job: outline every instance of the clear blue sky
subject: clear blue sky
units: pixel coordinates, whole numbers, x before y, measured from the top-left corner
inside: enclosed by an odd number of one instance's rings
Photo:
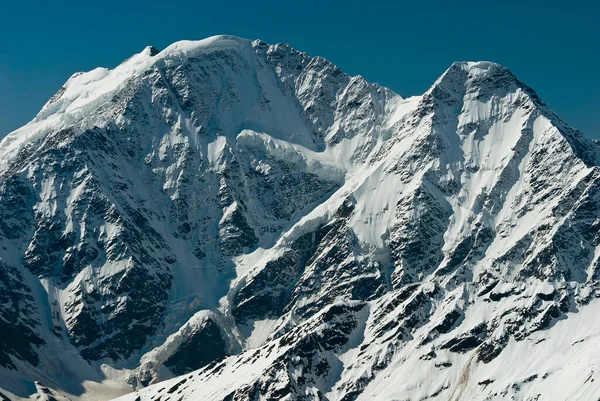
[[[360,74],[405,96],[423,93],[453,61],[476,60],[495,61],[508,67],[523,81],[534,88],[545,102],[569,123],[591,137],[600,138],[600,6],[593,0],[542,1],[538,0],[392,1],[257,1],[222,0],[204,1],[160,0],[135,1],[0,0],[0,137],[29,121],[73,72],[90,70],[98,66],[113,67],[148,44],[162,49],[172,42],[183,39],[198,39],[217,34],[233,34],[251,39],[259,38],[269,43],[287,42],[297,49],[328,58],[350,74]]]

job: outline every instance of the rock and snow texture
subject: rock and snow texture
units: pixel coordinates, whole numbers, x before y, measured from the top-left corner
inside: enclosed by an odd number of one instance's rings
[[[494,400],[599,399],[600,326],[597,320],[600,268],[600,149],[553,114],[532,91],[501,65],[484,62],[454,63],[424,95],[406,99],[361,77],[350,77],[322,57],[312,57],[285,46],[222,36],[195,42],[178,42],[161,51],[149,47],[116,67],[75,74],[30,123],[6,137],[0,147],[0,398],[107,400],[128,393],[123,400]]]

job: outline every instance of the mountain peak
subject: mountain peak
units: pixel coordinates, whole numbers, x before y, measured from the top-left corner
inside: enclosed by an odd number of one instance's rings
[[[503,394],[514,399],[552,399],[554,382],[592,393],[589,366],[599,355],[588,352],[600,329],[576,322],[593,321],[594,310],[585,305],[600,292],[598,147],[555,118],[507,68],[487,61],[453,63],[425,95],[405,99],[358,76],[350,77],[326,59],[297,51],[286,44],[269,44],[221,34],[201,41],[178,41],[161,51],[149,46],[112,69],[99,68],[72,76],[32,122],[0,142],[0,330],[8,335],[0,337],[0,394],[30,400],[36,379],[53,386],[37,385],[39,395],[60,399],[58,392],[105,401],[111,387],[124,393],[176,375],[187,375],[128,396],[126,400],[304,399],[308,400],[389,399],[472,399],[471,395]],[[583,355],[580,365],[571,365],[569,355]],[[509,378],[503,373],[506,365],[518,368]]]
[[[165,57],[172,56],[184,55],[192,57],[198,55],[199,53],[220,50],[241,50],[247,47],[251,46],[251,41],[240,37],[229,35],[218,35],[199,40],[183,40],[175,42],[167,47],[163,52]]]
[[[499,64],[494,62],[484,61],[455,61],[451,67],[455,67],[463,69],[467,71],[479,71],[486,72],[495,69],[502,69],[507,70],[507,68]]]
[[[479,92],[485,92],[490,95],[489,91],[499,90],[503,93],[514,90],[518,87],[525,87],[509,69],[499,64],[491,62],[483,61],[472,62],[471,61],[454,62],[433,85],[431,89],[440,88],[457,94]]]
[[[160,50],[153,46],[147,46],[143,51],[142,53],[152,57],[160,53]]]

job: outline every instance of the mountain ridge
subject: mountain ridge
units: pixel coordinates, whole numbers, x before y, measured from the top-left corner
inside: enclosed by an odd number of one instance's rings
[[[0,141],[0,258],[7,282],[24,283],[5,288],[9,301],[1,311],[7,330],[24,332],[28,342],[16,345],[0,338],[0,389],[20,399],[44,393],[76,399],[105,399],[138,389],[126,398],[243,400],[262,399],[424,399],[536,399],[555,391],[546,378],[564,386],[565,395],[597,392],[592,381],[562,380],[573,373],[538,360],[517,369],[528,377],[502,376],[499,372],[526,343],[546,339],[556,347],[565,347],[563,327],[573,322],[592,339],[597,328],[581,326],[581,316],[591,316],[598,291],[598,147],[552,113],[533,91],[502,66],[488,62],[455,62],[424,95],[405,99],[386,88],[347,75],[323,57],[311,57],[287,46],[218,35],[198,42],[179,41],[158,53],[149,47],[111,70],[98,69],[72,76],[32,122]],[[12,325],[17,305],[28,305],[18,324]],[[548,362],[558,358],[541,345]],[[589,367],[577,365],[582,378]]]

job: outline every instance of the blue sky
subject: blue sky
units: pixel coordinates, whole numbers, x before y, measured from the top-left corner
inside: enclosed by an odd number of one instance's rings
[[[251,39],[260,38],[269,43],[285,42],[302,51],[328,58],[350,74],[361,74],[368,80],[378,82],[405,96],[423,93],[453,61],[478,60],[495,61],[508,67],[523,81],[535,89],[544,101],[567,122],[591,137],[600,138],[600,6],[591,0],[549,1],[530,0],[430,1],[394,2],[352,0],[346,1],[200,1],[164,0],[130,1],[125,0],[81,1],[16,1],[0,0],[0,137],[29,121],[73,72],[90,70],[98,66],[113,67],[148,44],[160,48],[180,39],[198,39],[217,34],[233,34]]]

